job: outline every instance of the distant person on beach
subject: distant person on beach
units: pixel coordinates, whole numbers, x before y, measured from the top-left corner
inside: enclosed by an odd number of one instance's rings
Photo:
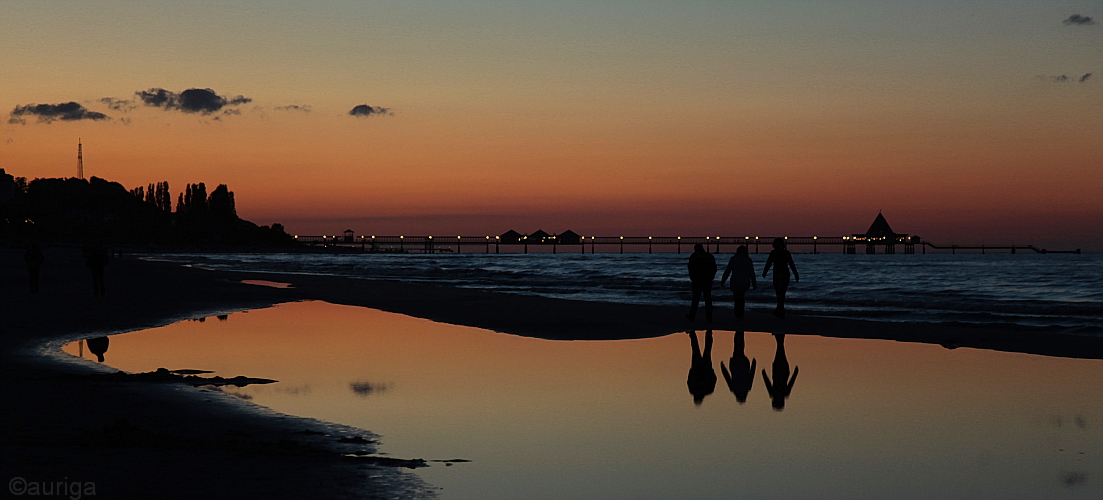
[[[733,294],[735,316],[737,320],[743,320],[745,309],[745,294],[749,289],[757,288],[756,274],[746,245],[740,245],[729,261],[722,275],[721,286],[731,277],[731,290]]]
[[[30,292],[36,294],[39,290],[39,280],[41,267],[44,260],[44,254],[38,243],[33,243],[24,256],[25,261],[29,274]]]
[[[799,276],[790,252],[786,249],[786,241],[782,238],[775,238],[773,242],[773,248],[764,267],[763,278],[766,277],[772,266],[774,267],[773,283],[776,295],[777,305],[773,314],[780,319],[784,319],[785,315],[784,303],[786,294],[790,281],[790,268],[795,281],[799,282]]]
[[[86,265],[92,270],[93,278],[94,294],[97,298],[105,296],[105,289],[104,278],[105,270],[110,258],[107,248],[101,245],[84,246],[83,255]]]
[[[774,334],[776,345],[775,355],[772,366],[773,380],[768,376],[764,368],[761,373],[765,384],[772,401],[772,407],[777,411],[783,410],[787,399],[792,392],[800,367],[794,367],[790,378],[790,366],[786,356],[784,345],[784,334]]]
[[[701,405],[704,398],[714,391],[717,379],[711,360],[711,352],[713,341],[713,333],[711,329],[706,332],[704,352],[701,351],[696,332],[692,330],[685,332],[690,336],[692,351],[691,367],[687,379],[687,386],[693,398],[695,405]]]
[[[692,306],[686,317],[689,321],[694,321],[702,294],[704,295],[705,305],[705,315],[707,323],[712,321],[712,307],[711,288],[717,269],[714,257],[704,249],[703,244],[695,244],[693,254],[689,257],[688,267],[692,288]]]
[[[734,343],[733,353],[726,368],[721,361],[721,371],[730,390],[741,405],[746,402],[749,392],[752,388],[758,362],[754,359],[749,360],[745,354],[744,331],[736,331],[734,338]]]
[[[89,351],[97,356],[99,362],[104,363],[105,359],[104,355],[108,349],[109,345],[109,340],[107,336],[85,340],[88,347]]]

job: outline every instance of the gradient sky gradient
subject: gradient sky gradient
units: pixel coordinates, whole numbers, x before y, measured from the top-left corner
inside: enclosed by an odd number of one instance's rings
[[[0,168],[26,178],[74,176],[77,136],[85,143],[85,172],[132,186],[167,180],[177,192],[188,182],[226,183],[235,191],[240,215],[261,224],[280,222],[299,234],[332,233],[349,227],[360,233],[459,234],[574,230],[588,234],[846,234],[863,231],[881,209],[895,229],[945,243],[1023,243],[1103,249],[1103,1],[812,2],[702,1],[172,1],[0,1]],[[221,96],[252,99],[208,115],[141,106],[133,93],[149,89],[211,88]],[[33,116],[7,116],[18,106],[73,101],[112,119],[40,122]],[[390,110],[370,116],[348,115],[360,103]],[[131,100],[134,109],[111,109],[103,97]],[[1094,24],[1063,24],[1073,13],[1094,18]]]

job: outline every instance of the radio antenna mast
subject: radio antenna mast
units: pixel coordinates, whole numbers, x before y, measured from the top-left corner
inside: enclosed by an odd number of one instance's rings
[[[83,158],[82,149],[82,144],[80,138],[78,138],[78,158],[77,156],[78,175],[79,179],[84,180]]]

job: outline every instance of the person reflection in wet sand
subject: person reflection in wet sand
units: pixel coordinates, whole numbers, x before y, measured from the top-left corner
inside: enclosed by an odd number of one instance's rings
[[[776,308],[773,314],[780,319],[784,319],[785,315],[784,303],[786,294],[790,281],[790,268],[795,281],[799,282],[799,276],[790,252],[786,249],[786,241],[782,238],[775,238],[772,244],[773,248],[764,267],[762,278],[766,277],[772,266],[774,266],[774,272],[773,283],[775,290],[777,302]]]
[[[107,248],[100,245],[85,246],[82,253],[86,264],[92,271],[93,277],[94,294],[97,298],[105,296],[105,287],[104,280],[105,268],[110,258]]]
[[[688,374],[687,383],[689,391],[693,396],[695,405],[701,405],[704,398],[714,391],[717,379],[712,363],[711,352],[713,341],[713,332],[711,329],[706,331],[704,352],[701,351],[696,332],[692,330],[686,331],[691,340],[692,354],[691,367]]]
[[[25,262],[29,273],[30,293],[37,293],[39,290],[39,280],[41,267],[44,260],[44,254],[38,243],[33,243],[25,254]]]
[[[736,331],[734,338],[735,343],[732,356],[729,361],[728,365],[730,369],[721,362],[721,370],[729,389],[733,393],[740,404],[745,403],[749,392],[752,388],[757,364],[756,358],[749,360],[745,354],[744,331]]]
[[[795,366],[790,379],[790,368],[784,348],[784,334],[774,334],[776,345],[775,355],[772,366],[773,378],[773,383],[764,368],[761,373],[772,402],[773,408],[779,412],[785,408],[785,400],[790,396],[800,368]]]
[[[105,359],[104,355],[108,349],[109,345],[109,340],[107,336],[95,338],[85,340],[86,341],[89,351],[97,356],[99,362],[104,363]]]

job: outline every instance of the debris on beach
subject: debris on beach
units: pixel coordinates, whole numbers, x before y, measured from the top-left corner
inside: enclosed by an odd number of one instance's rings
[[[425,459],[402,459],[386,457],[355,454],[343,454],[345,458],[372,465],[383,467],[399,467],[412,469],[430,467]]]
[[[371,440],[366,439],[360,436],[356,436],[352,437],[343,437],[338,440],[339,443],[354,444],[375,444],[375,442]]]
[[[225,378],[220,376],[210,377],[202,377],[195,375],[189,375],[183,376],[172,372],[164,368],[160,368],[155,371],[132,374],[120,371],[108,374],[87,375],[90,377],[114,381],[130,381],[164,383],[182,383],[194,386],[212,386],[219,387],[232,385],[238,387],[256,384],[268,384],[277,382],[277,380],[239,376],[231,378]]]

